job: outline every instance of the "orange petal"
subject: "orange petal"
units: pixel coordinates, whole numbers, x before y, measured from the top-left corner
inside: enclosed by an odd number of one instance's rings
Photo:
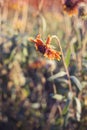
[[[46,45],[49,45],[51,41],[51,39],[50,35],[49,35],[46,41]]]
[[[41,34],[38,34],[36,38],[36,39],[40,39],[41,38]]]
[[[40,39],[36,39],[36,43],[39,45],[44,45],[43,41]]]

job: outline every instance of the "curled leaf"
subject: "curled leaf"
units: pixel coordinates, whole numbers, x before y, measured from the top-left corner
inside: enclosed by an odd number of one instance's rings
[[[82,90],[82,86],[80,82],[77,78],[78,77],[72,76],[70,76],[71,81],[76,87],[80,92]]]
[[[49,81],[51,81],[58,78],[62,77],[66,75],[66,72],[62,71],[58,72],[60,73],[55,74],[48,78]]]

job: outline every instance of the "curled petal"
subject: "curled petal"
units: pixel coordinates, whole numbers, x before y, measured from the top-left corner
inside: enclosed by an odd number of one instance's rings
[[[50,48],[47,48],[46,52],[45,52],[44,56],[50,59],[55,59],[59,61],[61,58],[61,52],[54,50]]]
[[[49,35],[46,41],[46,44],[48,47],[51,41],[51,37]]]
[[[43,43],[40,39],[36,39],[32,40],[34,39],[29,39],[29,41],[33,42],[39,45],[42,45]]]
[[[41,39],[41,35],[39,33],[36,38],[37,39]]]

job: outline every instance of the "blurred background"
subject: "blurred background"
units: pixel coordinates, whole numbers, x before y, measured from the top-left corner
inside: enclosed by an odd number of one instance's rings
[[[78,13],[70,17],[67,13],[64,13],[62,0],[0,0],[0,130],[62,130],[87,130],[87,3],[82,3],[77,7]],[[54,60],[50,60],[46,58],[36,50],[34,43],[30,42],[29,39],[31,38],[35,39],[38,34],[40,34],[44,44],[48,35],[52,36],[55,35],[59,38],[63,52],[65,61],[59,60],[61,61]],[[66,72],[64,68],[64,63],[65,63],[69,72],[72,90],[69,89],[68,78]],[[55,39],[53,39],[50,46],[55,50],[59,51],[60,50]]]

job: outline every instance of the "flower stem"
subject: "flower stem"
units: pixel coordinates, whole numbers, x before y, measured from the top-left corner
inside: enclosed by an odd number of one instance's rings
[[[68,84],[69,82],[68,86],[69,84],[69,89],[72,93],[72,88],[70,78],[69,72],[65,62],[65,60],[62,48],[60,42],[59,38],[55,35],[54,36],[53,34],[52,39],[55,38],[57,40],[59,48],[60,48],[61,53],[64,66],[68,79]]]
[[[57,91],[56,86],[53,80],[53,90],[54,94],[57,94]],[[51,76],[53,76],[53,72],[51,72]]]

